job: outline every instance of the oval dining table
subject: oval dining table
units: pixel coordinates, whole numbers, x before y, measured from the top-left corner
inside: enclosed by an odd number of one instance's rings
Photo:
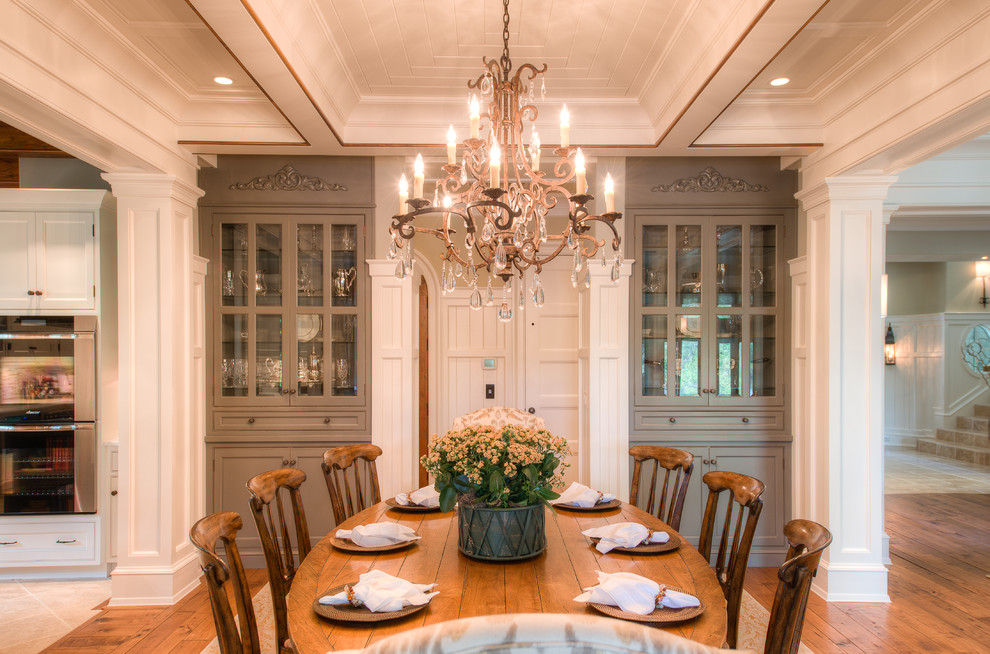
[[[684,539],[676,550],[657,554],[599,553],[582,530],[615,522],[631,521],[670,532],[672,539],[681,537],[657,518],[629,504],[602,512],[580,512],[561,508],[546,515],[546,550],[529,560],[494,563],[472,559],[459,552],[456,512],[411,513],[398,511],[381,502],[351,517],[338,527],[344,529],[381,521],[394,521],[414,529],[422,538],[404,549],[373,553],[356,553],[335,549],[329,540],[336,528],[316,545],[297,570],[286,602],[289,633],[299,654],[322,654],[330,650],[361,649],[388,636],[440,622],[476,616],[515,613],[599,613],[584,603],[574,601],[584,588],[598,584],[596,571],[634,573],[695,595],[706,605],[702,616],[683,622],[657,627],[707,645],[723,646],[727,623],[724,597],[713,570],[695,548]],[[375,568],[415,583],[436,583],[438,592],[426,609],[396,620],[369,624],[328,621],[316,615],[312,602],[331,587],[357,582],[360,574]]]

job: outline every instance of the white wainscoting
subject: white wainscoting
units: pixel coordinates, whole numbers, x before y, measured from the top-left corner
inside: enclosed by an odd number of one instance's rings
[[[990,315],[979,313],[931,314],[887,317],[895,335],[896,366],[885,366],[885,445],[915,447],[917,438],[934,437],[937,427],[954,427],[958,416],[972,416],[973,404],[990,402],[990,391],[981,377],[964,364],[961,348],[967,333],[974,325],[990,323]]]
[[[941,411],[944,388],[944,313],[888,317],[896,342],[896,365],[885,367],[885,402],[884,417],[885,431],[885,445],[915,447],[917,438],[934,436],[936,426],[936,413]]]

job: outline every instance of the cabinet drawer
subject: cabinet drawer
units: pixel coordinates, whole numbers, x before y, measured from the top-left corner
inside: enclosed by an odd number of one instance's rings
[[[0,526],[0,558],[0,565],[27,565],[44,564],[77,565],[98,563],[96,543],[96,522],[10,524]]]
[[[242,432],[261,431],[313,431],[336,432],[362,432],[365,428],[367,415],[363,412],[344,412],[336,410],[332,412],[316,413],[306,413],[298,412],[274,414],[214,411],[214,429],[218,431],[238,431]]]
[[[712,411],[676,412],[636,412],[635,417],[635,429],[645,431],[661,431],[724,430],[729,429],[735,431],[783,431],[784,411],[773,412],[731,413],[717,413]]]

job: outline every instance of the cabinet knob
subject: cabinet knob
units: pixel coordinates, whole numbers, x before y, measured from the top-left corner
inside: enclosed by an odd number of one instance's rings
[[[743,417],[742,420],[743,423],[749,423],[750,421],[751,420],[747,417]]]
[[[117,496],[118,494],[118,490],[113,490],[110,492],[111,496]]]
[[[248,424],[254,424],[256,420],[254,417],[251,417],[247,419]]]
[[[676,423],[676,418],[670,416],[669,421],[672,424]]]
[[[290,389],[288,393],[293,395],[297,393],[296,389]]]
[[[296,460],[294,459],[290,459],[289,464],[289,465],[294,466],[296,465]]]
[[[703,459],[702,463],[704,464],[702,465],[707,465],[711,462],[710,461],[709,459]]]
[[[40,290],[39,290],[34,293],[38,296],[42,296],[43,294],[44,293]]]
[[[287,395],[290,391],[286,388],[282,388],[281,391],[281,392],[283,395]]]
[[[283,466],[287,466],[288,464],[288,460],[287,458],[283,458],[282,460],[282,464]]]
[[[328,424],[331,422],[331,418],[329,417],[325,417],[323,421],[325,423],[323,424]]]
[[[529,407],[527,410],[528,413],[533,414],[536,412],[535,407]]]
[[[28,290],[27,293],[29,296],[33,296],[35,295],[35,291],[31,290]]]
[[[712,458],[709,463],[712,465],[717,465],[717,458]]]

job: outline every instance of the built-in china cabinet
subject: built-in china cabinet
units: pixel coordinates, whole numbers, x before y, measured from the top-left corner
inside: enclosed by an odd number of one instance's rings
[[[323,451],[333,446],[370,441],[368,416],[369,290],[365,251],[371,223],[372,167],[371,159],[237,157],[220,157],[217,168],[203,171],[200,182],[206,194],[201,203],[201,252],[210,260],[207,281],[207,389],[208,510],[247,511],[246,481],[258,472],[283,467],[298,467],[308,474],[303,496],[311,534],[325,534],[333,523],[320,465]],[[245,533],[237,541],[250,561],[261,561],[255,526],[245,521]]]
[[[755,476],[767,484],[764,509],[754,542],[754,562],[777,565],[786,548],[781,529],[790,515],[790,441],[787,403],[789,323],[789,282],[786,276],[786,259],[793,257],[796,227],[793,174],[780,171],[777,159],[631,159],[626,161],[628,185],[626,239],[632,243],[635,261],[631,282],[631,443],[674,447],[695,453],[695,469],[680,528],[687,537],[697,540],[707,489],[701,479],[708,471],[727,470]]]

